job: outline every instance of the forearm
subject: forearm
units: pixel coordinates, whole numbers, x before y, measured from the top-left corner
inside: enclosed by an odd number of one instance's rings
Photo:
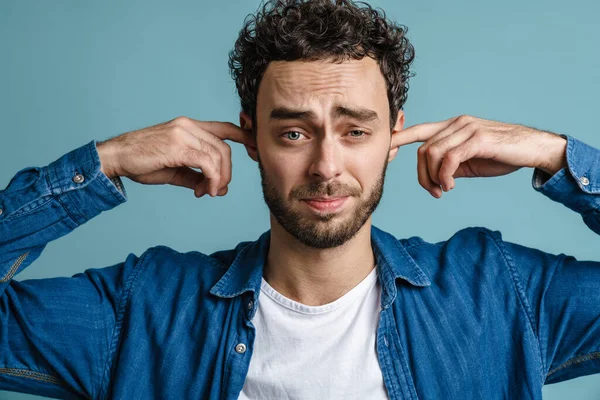
[[[0,207],[3,211],[0,215],[0,284],[4,284],[38,257],[47,243],[69,233],[77,227],[100,213],[126,201],[126,194],[119,179],[110,180],[100,171],[100,163],[94,141],[66,154],[46,167],[40,168],[33,167],[22,169],[11,180],[5,190],[0,191]]]

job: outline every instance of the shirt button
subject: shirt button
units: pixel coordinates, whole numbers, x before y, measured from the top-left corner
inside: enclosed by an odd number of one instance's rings
[[[82,183],[85,179],[83,175],[81,174],[77,174],[72,178],[73,182],[78,183]]]
[[[586,186],[590,183],[588,178],[584,176],[580,178],[580,182],[585,186]]]
[[[2,215],[3,211],[2,207],[1,209],[0,207],[0,215]]]
[[[237,353],[241,354],[245,353],[246,349],[246,345],[242,343],[238,343],[240,344],[236,345],[235,349]]]
[[[251,300],[249,301],[247,306],[248,310],[251,310],[253,305],[253,301]]]

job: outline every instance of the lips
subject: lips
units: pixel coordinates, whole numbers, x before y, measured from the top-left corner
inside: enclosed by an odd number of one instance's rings
[[[324,202],[329,201],[333,201],[345,198],[345,196],[340,196],[338,197],[315,197],[306,199],[304,200],[311,201],[322,201]]]
[[[306,199],[303,199],[304,202],[312,208],[318,211],[322,211],[333,212],[338,210],[348,200],[348,196],[343,197],[318,197]]]

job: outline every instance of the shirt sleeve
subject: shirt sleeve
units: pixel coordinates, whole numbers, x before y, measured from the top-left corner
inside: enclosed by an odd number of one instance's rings
[[[0,285],[7,283],[15,274],[21,271],[40,255],[46,244],[67,234],[79,226],[102,212],[113,208],[127,200],[125,189],[119,178],[109,179],[100,169],[101,165],[95,141],[92,141],[64,155],[46,167],[30,167],[21,170],[12,178],[5,190],[0,191]]]
[[[537,340],[535,351],[540,353],[542,381],[548,384],[555,383],[585,375],[600,373],[600,261],[579,260],[572,256],[564,254],[552,254],[501,240],[497,242],[503,251],[521,301],[521,305],[530,322],[530,326]],[[596,233],[600,235],[600,151],[569,136],[565,136],[568,142],[566,152],[568,166],[552,176],[536,168],[532,178],[532,185],[535,190],[579,213],[587,226]],[[557,227],[557,235],[569,234]]]
[[[12,278],[33,262],[49,242],[65,235],[97,215],[126,201],[126,192],[119,178],[109,179],[100,169],[100,162],[95,140],[64,155],[46,167],[30,167],[18,171],[0,195],[0,389],[61,398],[97,398],[107,378],[109,361],[113,356],[123,302],[127,300],[129,285],[142,257],[130,254],[124,262],[105,268],[87,270],[74,276],[18,281]]]
[[[532,185],[535,190],[555,201],[561,203],[581,215],[586,225],[596,233],[600,235],[600,150],[586,144],[568,135],[560,135],[567,139],[566,157],[568,167],[562,169],[552,176],[539,169],[535,169],[532,178]]]

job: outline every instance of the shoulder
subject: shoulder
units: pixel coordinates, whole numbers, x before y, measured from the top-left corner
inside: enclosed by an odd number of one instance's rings
[[[240,251],[253,242],[247,241],[238,244],[232,248],[215,252],[209,254],[198,251],[191,251],[183,252],[164,245],[158,245],[147,249],[139,257],[135,257],[136,263],[138,286],[147,284],[151,282],[173,283],[178,282],[185,284],[190,283],[208,291],[225,273]]]
[[[504,257],[502,247],[502,235],[500,231],[478,226],[474,226],[461,229],[445,240],[437,242],[428,241],[418,236],[400,239],[399,242],[419,266],[430,273],[434,273],[439,268],[445,269],[469,265],[485,264],[490,265],[489,260],[501,261]]]
[[[435,248],[442,249],[457,246],[472,245],[476,246],[490,242],[502,241],[502,235],[500,231],[490,229],[485,227],[474,226],[464,228],[452,234],[452,236],[445,240],[437,242],[431,242],[426,240],[419,236],[414,236],[407,238],[400,238],[399,241],[405,249],[416,252],[426,250],[434,250]]]

